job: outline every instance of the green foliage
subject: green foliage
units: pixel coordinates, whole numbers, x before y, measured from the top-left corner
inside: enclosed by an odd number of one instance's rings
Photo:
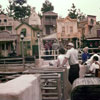
[[[48,12],[49,11],[53,11],[54,10],[54,6],[52,6],[52,4],[47,0],[46,0],[44,4],[43,2],[43,7],[41,9],[42,13]]]
[[[100,25],[100,21],[97,21],[96,24],[99,25]]]
[[[7,10],[9,15],[10,16],[11,16],[15,19],[22,21],[29,16],[30,16],[31,12],[31,7],[30,6],[26,4],[26,0],[13,0],[15,1],[10,1],[9,4],[9,6]]]
[[[68,9],[69,13],[68,14],[69,17],[73,19],[78,19],[78,21],[79,21],[85,18],[85,15],[79,10],[81,9],[76,9],[76,7],[73,2],[72,5],[71,9]]]
[[[38,13],[38,15],[40,18],[41,20],[42,18],[42,17],[41,13]]]
[[[77,10],[73,2],[71,9],[68,10],[69,12],[68,16],[73,19],[77,19],[78,13],[77,15]]]
[[[25,1],[27,0],[14,0],[14,2],[19,4],[22,5],[27,2]]]

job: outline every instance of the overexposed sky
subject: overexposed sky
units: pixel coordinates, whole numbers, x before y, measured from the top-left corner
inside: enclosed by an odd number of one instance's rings
[[[82,10],[80,11],[87,15],[93,15],[97,16],[97,21],[100,21],[100,0],[49,0],[52,4],[54,7],[54,12],[58,13],[59,16],[66,17],[68,14],[68,9],[70,9],[72,5],[73,2],[78,10],[79,9]],[[33,7],[36,7],[36,12],[38,12],[36,13],[41,12],[42,4],[46,1],[44,0],[27,0],[27,3]],[[0,0],[0,3],[4,9],[5,8],[8,6],[8,0]]]

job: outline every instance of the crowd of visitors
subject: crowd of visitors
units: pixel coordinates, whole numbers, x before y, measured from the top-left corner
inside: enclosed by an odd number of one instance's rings
[[[80,69],[79,64],[79,60],[78,58],[79,54],[78,50],[74,48],[74,44],[72,43],[68,43],[67,47],[68,49],[66,53],[64,48],[59,49],[59,55],[57,59],[57,67],[63,67],[68,66],[66,67],[70,66],[69,73],[69,80],[72,85],[74,81],[74,80],[78,78],[79,76],[79,71]],[[100,50],[99,47],[97,50],[93,50],[92,54],[91,55],[88,51],[89,49],[88,47],[84,47],[82,51],[84,52],[81,54],[82,62],[81,64],[85,66],[83,67],[87,67],[88,71],[87,69],[86,74],[89,73],[94,74],[95,77],[97,73],[96,73],[97,71],[95,70],[100,69],[100,57],[97,53],[98,50]]]
[[[59,50],[59,56],[58,54],[56,65],[57,63],[57,67],[67,67],[65,66],[69,67],[69,76],[68,78],[71,84],[73,84],[74,80],[78,78],[79,78],[80,65],[79,60],[79,52],[77,48],[76,50],[74,44],[70,42],[71,43],[67,43],[66,48],[67,46],[67,49],[62,46],[59,46],[56,40],[48,40],[50,41],[45,41],[44,43],[44,47],[46,52],[45,53],[46,55],[53,54],[53,52],[51,51],[55,50]],[[96,70],[96,69],[100,69],[100,57],[97,53],[96,51],[99,51],[97,52],[99,52],[100,50],[100,45],[97,50],[93,50],[92,53],[87,52],[89,51],[89,48],[88,47],[84,47],[81,53],[81,61],[82,59],[81,65],[85,65],[83,66],[87,67],[88,71],[87,69],[86,73],[90,73],[95,74]]]
[[[59,49],[59,45],[57,41],[58,40],[47,40],[44,42],[45,54],[47,55],[51,55],[53,53],[54,55],[54,52],[52,51]]]

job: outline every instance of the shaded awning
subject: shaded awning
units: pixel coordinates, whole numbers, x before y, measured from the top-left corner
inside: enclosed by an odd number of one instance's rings
[[[49,35],[41,38],[44,40],[48,40],[57,39],[57,37],[56,33]]]
[[[1,31],[0,34],[0,41],[13,41],[17,39],[17,36],[14,34],[12,34],[7,31]]]

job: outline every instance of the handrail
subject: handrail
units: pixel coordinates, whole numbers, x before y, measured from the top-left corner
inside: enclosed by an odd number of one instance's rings
[[[5,67],[6,65],[7,64],[14,64],[18,63],[16,64],[22,63],[23,58],[7,58],[3,59],[0,59],[0,64],[4,64]],[[14,62],[11,62],[12,61]]]
[[[58,49],[56,50],[46,50],[48,51],[44,50],[41,50],[40,52],[40,56],[43,57],[50,56],[54,56],[55,60],[57,55],[58,57],[59,53],[59,50]],[[48,52],[48,54],[45,53]]]
[[[0,59],[1,61],[4,60],[22,60],[24,58],[3,58],[5,59]]]

